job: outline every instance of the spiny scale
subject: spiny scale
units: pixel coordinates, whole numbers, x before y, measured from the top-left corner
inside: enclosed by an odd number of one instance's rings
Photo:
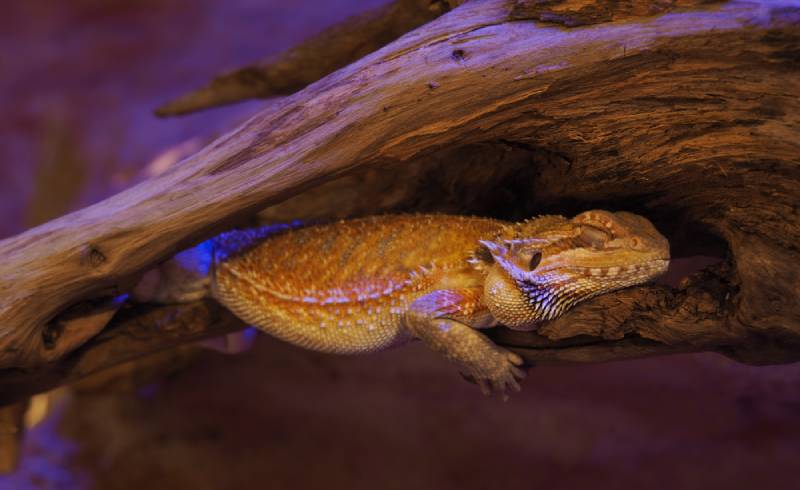
[[[485,389],[488,382],[495,391],[518,388],[520,357],[492,343],[479,329],[500,323],[511,328],[529,330],[589,297],[647,281],[666,271],[670,246],[647,219],[628,213],[593,210],[570,219],[560,216],[544,216],[517,224],[488,219],[441,215],[380,216],[296,229],[265,228],[224,234],[213,241],[212,295],[241,318],[278,338],[315,350],[340,353],[360,353],[380,350],[416,337],[454,363]]]
[[[215,297],[240,317],[277,337],[304,347],[327,352],[352,353],[376,351],[410,339],[400,324],[402,315],[414,300],[434,289],[449,276],[464,271],[468,276],[473,268],[466,262],[478,246],[478,240],[495,238],[508,223],[490,219],[442,215],[390,215],[331,223],[288,231],[250,245],[245,232],[237,232],[239,237],[220,237],[217,257],[213,289]],[[475,298],[473,306],[461,305],[465,309],[477,309],[481,298]],[[255,233],[257,239],[263,238],[264,233]],[[235,241],[240,252],[230,246]]]

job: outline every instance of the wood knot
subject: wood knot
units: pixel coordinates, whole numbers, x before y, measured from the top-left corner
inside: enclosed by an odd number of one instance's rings
[[[89,267],[96,268],[100,266],[105,263],[107,259],[100,249],[94,246],[88,246],[82,255],[81,262]]]
[[[63,334],[64,327],[62,323],[58,321],[52,321],[43,328],[42,333],[42,339],[45,349],[50,350],[54,349],[59,338]]]
[[[456,49],[451,52],[451,58],[455,61],[460,63],[465,61],[466,55],[465,51],[462,49]]]

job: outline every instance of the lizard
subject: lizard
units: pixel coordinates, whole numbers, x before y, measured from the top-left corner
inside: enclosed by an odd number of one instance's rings
[[[287,226],[256,228],[226,232],[178,256],[157,287],[137,287],[137,297],[164,302],[187,301],[210,295],[246,323],[289,343],[322,352],[349,354],[375,352],[419,339],[454,364],[486,394],[499,393],[505,400],[508,390],[518,391],[525,373],[521,356],[495,344],[479,330],[499,325],[518,330],[533,330],[542,322],[556,318],[574,305],[595,296],[652,280],[666,271],[669,261],[669,243],[646,218],[631,213],[590,210],[569,219],[563,216],[547,215],[515,223],[487,218],[437,214],[375,216],[300,227]]]

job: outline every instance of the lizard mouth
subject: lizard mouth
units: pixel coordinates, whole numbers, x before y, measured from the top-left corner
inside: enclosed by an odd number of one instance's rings
[[[630,267],[627,272],[637,275],[646,274],[654,278],[666,272],[669,266],[669,258],[657,258],[642,262]]]
[[[664,271],[665,273],[669,266],[670,262],[670,258],[668,257],[662,257],[654,260],[650,262],[655,268],[660,269],[663,273]]]

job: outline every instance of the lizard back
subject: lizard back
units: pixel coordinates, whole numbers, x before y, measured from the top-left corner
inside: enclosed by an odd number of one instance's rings
[[[507,223],[481,218],[441,215],[385,215],[286,230],[274,236],[256,231],[231,232],[218,239],[212,286],[214,296],[241,318],[282,339],[304,347],[327,352],[350,353],[376,351],[409,339],[401,325],[401,317],[411,302],[435,288],[445,276],[451,277],[463,269],[465,276],[480,274],[470,269],[467,260],[478,247],[478,241],[496,236]]]

